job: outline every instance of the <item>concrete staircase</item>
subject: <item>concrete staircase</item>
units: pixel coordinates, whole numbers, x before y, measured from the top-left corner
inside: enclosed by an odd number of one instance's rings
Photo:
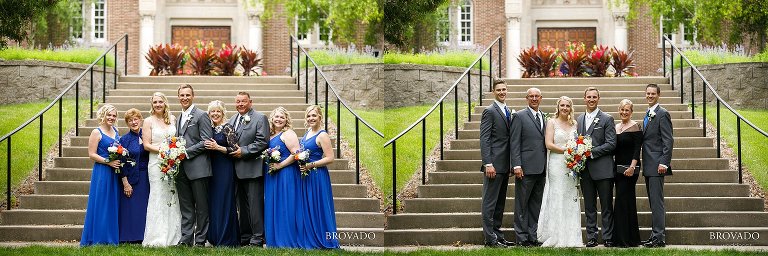
[[[525,92],[530,87],[539,87],[544,97],[541,105],[543,112],[555,112],[555,100],[563,94],[574,99],[575,111],[584,113],[583,91],[588,86],[595,86],[601,90],[600,110],[610,113],[618,121],[618,102],[625,97],[631,99],[635,105],[634,120],[642,120],[647,105],[644,99],[645,84],[659,83],[663,92],[660,102],[672,115],[675,140],[672,165],[675,170],[674,175],[666,179],[665,195],[668,244],[717,245],[768,245],[768,212],[763,212],[763,199],[751,198],[748,185],[738,183],[738,172],[729,168],[728,159],[718,159],[713,138],[702,135],[699,119],[692,119],[687,105],[680,103],[679,92],[672,90],[667,78],[650,78],[552,79],[507,79],[508,91],[506,103],[517,111],[526,107]],[[465,122],[457,140],[451,141],[451,148],[445,151],[445,159],[436,162],[436,171],[428,173],[428,184],[418,187],[418,198],[403,200],[404,211],[387,218],[385,237],[387,246],[408,245],[445,245],[458,243],[483,244],[480,210],[481,206],[482,174],[479,170],[480,165],[479,132],[480,116],[484,107],[493,101],[492,93],[485,93],[482,105],[475,108],[470,122]],[[642,239],[649,237],[651,216],[643,179],[640,177],[637,187],[637,207]],[[507,239],[513,239],[514,182],[508,188],[506,210],[503,225]],[[582,226],[585,223],[582,204]]]
[[[97,121],[89,118],[78,128],[80,136],[71,137],[71,146],[63,148],[63,157],[55,158],[54,167],[46,170],[44,181],[35,182],[35,194],[19,196],[19,207],[9,211],[3,211],[0,215],[0,241],[75,241],[80,239],[82,230],[93,162],[87,157],[88,133],[97,126]],[[150,96],[156,91],[165,92],[174,115],[179,116],[181,109],[176,96],[176,88],[183,83],[190,83],[195,89],[195,104],[205,111],[209,102],[217,99],[225,102],[230,116],[236,113],[234,106],[234,98],[238,91],[248,91],[252,96],[254,109],[267,115],[278,106],[283,106],[290,112],[296,133],[301,137],[306,131],[303,118],[306,107],[303,91],[296,90],[295,80],[290,77],[260,77],[256,78],[232,77],[120,77],[116,91],[112,90],[107,97],[106,102],[117,107],[119,119],[118,124],[121,135],[129,130],[122,119],[124,111],[134,107],[143,110],[142,114],[147,118],[150,107]],[[385,219],[378,200],[367,197],[367,190],[365,186],[355,184],[355,171],[348,168],[349,159],[337,159],[330,167],[340,244],[348,245],[380,246],[384,244],[383,236]]]

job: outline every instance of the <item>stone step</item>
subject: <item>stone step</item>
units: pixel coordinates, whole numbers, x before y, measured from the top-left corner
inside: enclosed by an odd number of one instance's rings
[[[712,147],[714,144],[714,137],[674,137],[674,148],[691,148]],[[459,150],[474,149],[479,149],[480,147],[479,138],[466,138],[460,137],[460,139],[451,141],[451,149]]]
[[[674,128],[685,128],[683,127],[693,128],[700,127],[700,120],[696,119],[672,119],[672,123]],[[470,122],[464,122],[464,126],[463,129],[472,130],[479,130],[480,128],[480,119],[472,119],[472,121]]]
[[[717,158],[717,149],[713,147],[703,147],[701,148],[674,148],[672,154],[672,159],[699,158]],[[481,155],[479,150],[444,150],[444,160],[481,160]]]
[[[684,127],[682,128],[673,128],[673,132],[674,136],[681,137],[703,137],[704,135],[701,128],[689,127]],[[469,138],[479,139],[480,135],[480,129],[476,130],[459,130],[459,137],[463,139],[471,139]],[[472,119],[475,120],[477,119]],[[637,121],[640,122],[642,121]]]
[[[92,169],[78,168],[60,168],[56,167],[52,168],[46,169],[45,174],[45,180],[50,181],[90,181]],[[355,177],[357,173],[353,170],[329,170],[332,184],[354,184],[356,181]]]
[[[86,194],[70,195],[61,195],[63,194],[52,195],[38,194],[32,195],[24,195],[19,198],[20,204],[18,209],[29,209],[48,210],[67,209],[84,210],[87,205],[88,196]],[[370,198],[360,197],[355,198],[341,197],[334,197],[336,212],[379,212],[379,200]],[[336,185],[334,185],[334,190],[336,189]]]
[[[302,128],[305,122],[304,115],[305,111],[289,111],[289,115],[291,115],[291,117],[293,128]],[[88,119],[81,121],[80,125],[86,127],[94,127],[98,125],[99,120],[95,119]],[[125,127],[129,126],[125,123],[124,118],[125,111],[122,111],[122,113],[118,113],[117,126],[120,127]],[[238,114],[233,105],[229,105],[226,115],[228,119]],[[146,109],[139,109],[141,114],[144,119],[150,116],[149,107],[148,106]],[[258,111],[268,117],[272,110],[265,110],[263,111]],[[206,111],[207,105],[203,106],[199,106],[202,110]],[[176,116],[180,113],[178,111],[175,113],[171,113]],[[94,113],[94,117],[96,117],[97,113]],[[297,122],[301,122],[301,123],[297,125]]]
[[[671,183],[665,180],[664,191],[665,197],[750,197],[749,184],[727,183],[705,183],[701,184],[689,183]],[[453,198],[482,197],[482,184],[429,184],[418,186],[418,198]],[[636,195],[639,197],[646,197],[647,193],[645,184],[636,184]],[[515,197],[515,185],[513,180],[510,180],[506,195],[509,197]]]
[[[254,102],[263,103],[277,103],[281,104],[290,103],[298,104],[299,103],[305,103],[305,97],[301,96],[300,97],[276,96],[262,96],[252,95],[251,97]],[[106,103],[122,103],[145,104],[149,105],[151,97],[143,96],[107,96]],[[195,102],[206,105],[212,101],[219,100],[229,102],[234,101],[233,97],[219,96],[195,96]],[[168,102],[179,102],[179,101],[176,95],[167,95]]]
[[[672,183],[690,183],[694,184],[709,183],[738,183],[738,172],[730,170],[674,170],[674,175],[665,177],[665,181],[667,184]],[[482,184],[484,174],[480,172],[479,169],[475,172],[454,172],[450,171],[446,172],[428,172],[428,180],[429,184]],[[644,178],[640,177],[638,179],[638,184],[644,184]]]
[[[90,158],[86,157],[54,157],[54,166],[62,168],[75,168],[88,169],[93,167],[93,162]],[[332,170],[348,170],[348,159],[337,159],[327,167]]]
[[[679,104],[679,100],[677,104],[666,104],[662,106],[669,111],[688,111],[689,109],[688,104]],[[585,112],[586,108],[582,100],[581,102],[577,100],[578,101],[574,101],[574,113],[581,113]],[[644,112],[647,108],[646,102],[637,102],[633,101],[634,107],[634,112]],[[600,109],[607,111],[613,111],[618,109],[618,102],[615,104],[604,104],[601,100]],[[555,113],[555,105],[553,101],[551,105],[540,105],[540,109],[545,112],[550,113]],[[516,105],[507,105],[513,110],[518,111],[523,109],[527,107],[527,103]],[[475,106],[473,114],[481,114],[488,105],[483,105],[479,106]],[[453,111],[453,108],[450,108],[450,111]]]
[[[262,83],[271,83],[288,84],[295,83],[295,79],[293,77],[285,76],[272,76],[250,77],[226,76],[136,76],[130,75],[132,76],[120,76],[118,82],[132,82],[155,83],[167,83],[176,85],[176,87],[183,83],[196,84],[201,83],[224,84],[232,84],[251,83],[255,84]]]
[[[631,97],[624,97],[602,98],[600,99],[599,104],[607,109],[617,109],[620,101],[626,98],[636,104],[642,109],[643,102],[645,102],[645,97],[640,92],[639,90],[638,95]],[[540,107],[554,109],[559,96],[554,95],[555,93],[546,94],[543,91],[544,97],[540,102]],[[527,102],[525,98],[514,98],[506,97],[505,103],[509,106],[527,106]],[[658,101],[662,106],[669,104],[680,104],[680,97],[660,97]],[[494,98],[484,97],[481,106],[487,106],[494,102]],[[579,101],[574,99],[574,105],[582,105],[583,101],[576,103]],[[551,110],[545,109],[547,111]]]
[[[677,159],[673,158],[671,164],[673,171],[677,168],[694,170],[727,169],[729,168],[728,159],[708,158],[699,158]],[[479,171],[481,164],[481,160],[438,160],[436,163],[436,170],[441,171],[472,171],[470,172]]]
[[[665,207],[668,212],[709,211],[763,211],[763,198],[737,197],[665,197]],[[464,212],[477,212],[480,208],[482,199],[478,197],[476,198],[422,198],[406,199],[403,203],[405,212],[410,213],[431,213]],[[637,203],[638,211],[650,211],[647,197],[637,197]],[[513,211],[514,207],[514,197],[507,197],[505,207],[505,211]],[[580,199],[581,209],[583,209],[583,201]]]
[[[628,86],[617,86],[613,87],[609,86],[603,86],[603,89],[599,89],[601,99],[610,98],[645,97],[645,85],[642,86],[636,86],[632,87]],[[542,87],[542,93],[549,97],[554,96],[560,97],[561,96],[567,96],[576,102],[583,103],[584,91],[587,87],[575,87],[563,88],[567,90],[552,90],[551,88],[545,87],[547,89],[546,93]],[[507,98],[525,98],[527,95],[527,88],[520,90],[510,90],[508,89]],[[494,93],[485,91],[483,95],[484,98],[493,99]],[[675,92],[666,91],[664,95],[671,97],[678,96]],[[638,102],[632,102],[635,104],[646,104],[646,101]],[[640,90],[627,90],[625,89],[636,88]],[[519,86],[514,86],[513,89],[519,89]],[[176,94],[175,90],[173,93]]]
[[[705,211],[701,212],[666,212],[666,224],[667,228],[688,227],[749,227],[755,223],[768,223],[768,212],[752,211],[733,212],[711,211]],[[421,213],[417,214],[409,213],[401,213],[387,217],[387,230],[408,229],[431,229],[454,228],[481,228],[481,212],[469,212],[467,213]],[[640,227],[650,227],[651,221],[651,212],[638,212],[638,220]],[[502,222],[504,227],[511,227],[514,220],[514,212],[505,212],[504,217]],[[581,217],[582,227],[586,223],[583,211]],[[602,220],[598,211],[598,225],[601,226]]]
[[[305,111],[309,105],[304,103],[303,97],[299,103],[265,103],[257,101],[254,101],[252,106],[254,110],[264,112],[270,112],[280,106],[284,107],[287,111]],[[120,116],[121,118],[125,111],[132,108],[136,108],[142,111],[148,110],[151,106],[148,100],[137,103],[120,103],[106,102],[112,105],[117,109],[119,118]],[[176,101],[169,101],[169,107],[176,116],[181,110],[181,105]],[[226,104],[229,111],[235,111],[233,101],[230,99],[222,99]],[[197,104],[202,104],[200,105],[201,110],[204,107],[207,111],[207,104],[211,101],[196,100]],[[96,111],[104,104],[100,104],[94,107],[94,111]],[[87,102],[80,111],[86,111],[87,104]],[[96,116],[94,113],[94,119]]]
[[[666,243],[670,245],[710,245],[731,246],[735,245],[756,246],[768,246],[768,227],[684,227],[676,228],[666,228]],[[483,245],[483,239],[482,228],[448,228],[444,229],[409,229],[385,230],[385,246],[405,246],[409,245],[430,246],[441,245],[472,244]],[[502,228],[506,238],[515,238],[514,230],[507,228]],[[640,238],[649,238],[650,228],[640,228]],[[586,231],[582,227],[582,240],[585,241]]]
[[[690,111],[669,111],[670,115],[672,119],[690,119],[691,117]],[[638,112],[634,112],[631,119],[635,120],[641,123],[645,116],[645,112],[639,111]],[[620,118],[619,113],[612,109],[606,109],[608,114],[609,114],[614,118],[615,123],[620,122]],[[482,117],[482,112],[478,113],[472,114],[472,121],[480,121]],[[574,114],[576,118],[577,114],[581,114],[583,112],[577,112]],[[555,117],[552,114],[551,117]]]
[[[283,97],[305,97],[305,91],[296,89],[294,84],[292,88],[276,89],[262,89],[257,86],[249,86],[252,87],[256,87],[252,90],[247,90],[254,100],[254,102],[257,98],[264,97],[276,96]],[[109,92],[109,96],[131,96],[144,97],[146,102],[149,102],[152,95],[156,92],[161,92],[168,97],[175,96],[178,94],[177,88],[169,89],[149,90],[144,88],[140,89],[122,89],[112,90]],[[222,100],[228,103],[233,102],[235,97],[240,90],[235,89],[231,90],[217,89],[206,90],[195,88],[195,98],[202,97],[218,97],[227,100]],[[119,83],[117,88],[122,88],[123,83]]]
[[[196,91],[199,90],[219,90],[226,91],[232,98],[240,91],[245,91],[251,93],[251,91],[278,90],[290,90],[305,91],[303,90],[297,90],[295,82],[291,83],[277,83],[271,82],[261,83],[237,82],[235,83],[190,83]],[[152,92],[157,91],[172,91],[171,94],[166,93],[166,95],[176,95],[178,87],[182,83],[150,82],[118,82],[117,90],[144,90]],[[98,90],[97,94],[102,92]],[[315,88],[311,87],[312,91]]]
[[[87,131],[89,132],[78,136],[70,137],[70,145],[74,148],[79,147],[83,147],[83,148],[87,147],[90,132],[96,127],[89,127],[92,129]],[[294,127],[294,132],[296,132],[298,136],[303,136],[306,132],[306,128],[300,127]],[[332,134],[330,140],[333,144],[334,151],[335,150],[336,140]],[[68,155],[65,151],[63,156],[84,156],[87,154],[83,153],[78,155]],[[122,131],[124,129],[118,127],[118,131]],[[124,131],[127,132],[127,130]],[[126,133],[121,133],[124,134]]]
[[[89,135],[96,128],[95,126],[89,127],[80,126],[78,129],[79,134],[84,136]],[[294,132],[299,136],[303,136],[303,134],[305,134],[307,129],[300,125],[301,126],[294,127]],[[125,126],[117,126],[118,132],[123,135],[127,133],[130,129],[129,127]],[[84,145],[87,145],[87,141],[86,139],[86,144]],[[302,124],[303,126],[303,121]]]
[[[516,79],[504,78],[507,85],[542,85],[540,87],[552,85],[577,85],[585,87],[589,86],[610,85],[642,85],[643,89],[648,83],[654,83],[662,85],[665,85],[669,83],[669,79],[665,77],[656,77],[651,76],[647,77],[627,77],[609,78],[605,77],[601,78],[574,78],[570,77],[564,78],[548,78],[544,79],[532,78],[526,78]]]

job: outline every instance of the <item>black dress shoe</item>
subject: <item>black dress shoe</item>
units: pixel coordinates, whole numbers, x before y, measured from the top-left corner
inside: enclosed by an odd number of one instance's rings
[[[204,243],[195,243],[195,245],[193,246],[198,247],[205,247],[206,245],[206,243],[202,242]]]
[[[586,247],[596,247],[598,244],[596,239],[591,239],[586,243]]]
[[[664,241],[660,241],[653,239],[645,243],[643,243],[643,246],[647,248],[652,248],[665,247],[666,245]]]
[[[506,248],[507,246],[499,241],[494,241],[496,242],[487,242],[485,243],[485,247],[494,248]]]
[[[604,247],[615,247],[615,244],[611,241],[605,241],[604,243]]]
[[[532,244],[532,246],[536,247],[540,247],[544,244],[542,242],[538,241],[533,241]]]
[[[503,239],[499,239],[497,242],[502,244],[508,247],[513,247],[517,244],[514,242],[513,242]]]

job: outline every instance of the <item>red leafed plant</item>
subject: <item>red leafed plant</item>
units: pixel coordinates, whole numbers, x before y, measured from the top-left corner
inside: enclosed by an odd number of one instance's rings
[[[236,67],[237,67],[240,56],[240,50],[237,46],[229,45],[222,45],[222,48],[216,53],[214,65],[218,74],[218,75],[229,76],[233,76]]]
[[[260,64],[261,60],[258,56],[257,52],[249,49],[243,46],[241,52],[241,63],[240,63],[244,70],[243,73],[244,76],[250,76],[250,75],[254,68]],[[261,75],[257,72],[253,72],[256,76]]]
[[[150,74],[150,76],[157,76],[161,74],[166,67],[165,62],[163,58],[164,49],[162,44],[149,48],[149,50],[145,56],[145,58],[152,67]]]
[[[567,50],[561,53],[561,57],[565,66],[567,73],[564,75],[573,77],[580,76],[584,73],[583,63],[587,56],[586,55],[585,47],[583,43],[579,44],[569,42],[567,46]]]
[[[592,50],[587,57],[585,65],[589,74],[594,77],[604,77],[608,68],[610,67],[611,63],[611,50],[606,46],[601,45],[599,46],[595,45]]]
[[[167,43],[164,48],[163,55],[162,55],[169,75],[178,75],[183,67],[183,63],[185,58],[185,53],[183,47],[178,44],[169,45]]]
[[[198,75],[210,75],[214,67],[213,61],[214,63],[215,50],[211,41],[207,44],[203,41],[198,41],[196,47],[189,51],[190,60],[191,60],[190,64],[193,69],[193,74]]]
[[[539,47],[535,54],[534,59],[537,67],[536,70],[537,76],[542,77],[548,77],[552,76],[552,71],[554,66],[557,59],[557,49],[549,46],[545,46],[543,47]]]
[[[619,50],[614,46],[612,53],[611,53],[613,61],[612,65],[616,73],[617,78],[624,75],[622,74],[628,73],[630,69],[634,68],[635,66],[633,62],[633,55],[634,51],[630,50],[628,54],[627,51]]]
[[[523,49],[517,59],[521,66],[523,70],[522,78],[529,78],[535,76],[536,70],[538,66],[534,60],[535,55],[538,50],[534,47],[532,47],[528,49]]]

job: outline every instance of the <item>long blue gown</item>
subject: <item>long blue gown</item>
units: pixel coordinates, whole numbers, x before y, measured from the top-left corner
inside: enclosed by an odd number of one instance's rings
[[[303,202],[305,211],[308,215],[305,221],[304,232],[312,248],[320,248],[324,249],[339,248],[339,240],[335,239],[337,230],[333,197],[330,177],[327,166],[318,167],[307,176],[302,179],[301,184],[304,198]],[[314,162],[323,158],[323,151],[316,141],[318,135],[327,131],[322,130],[310,138],[302,137],[301,142],[303,148],[310,151],[309,162]]]
[[[118,245],[119,241],[118,215],[119,203],[119,198],[121,191],[121,187],[118,182],[118,178],[114,171],[110,166],[100,163],[95,163],[93,168],[86,212],[83,230],[80,245],[85,246],[100,244]],[[101,138],[98,144],[97,153],[100,157],[108,158],[109,154],[107,148],[116,140],[106,135],[98,128],[97,128],[101,134]],[[120,138],[116,129],[115,130],[116,137]]]
[[[140,142],[141,134],[141,130],[137,133],[130,131],[119,138],[120,144],[129,151],[130,156],[136,163],[135,167],[126,163],[121,169],[120,178],[126,177],[133,190],[131,197],[126,197],[124,193],[120,193],[119,232],[120,242],[139,242],[143,240],[146,221],[149,192],[148,164],[149,152],[145,150]],[[122,182],[118,181],[121,186],[122,189]]]
[[[237,217],[235,196],[236,197],[235,177],[233,161],[227,154],[211,150],[210,153],[211,165],[213,173],[209,185],[209,196],[208,200],[209,208],[209,230],[207,234],[207,238],[210,243],[215,246],[230,246],[235,247],[240,245],[239,236],[239,225]],[[234,132],[231,125],[227,124],[223,126],[217,127],[212,137],[220,145],[226,148],[228,153],[232,151],[236,143]]]
[[[301,206],[300,188],[301,176],[299,170],[298,165],[295,161],[294,163],[270,174],[268,171],[268,165],[264,164],[265,182],[265,203],[264,207],[265,211],[265,236],[267,246],[272,247],[303,248],[311,248],[309,243],[304,238],[302,228],[305,214]],[[274,148],[280,146],[279,151],[281,154],[281,162],[292,155],[286,144],[280,138],[282,131],[269,141],[269,148]]]

